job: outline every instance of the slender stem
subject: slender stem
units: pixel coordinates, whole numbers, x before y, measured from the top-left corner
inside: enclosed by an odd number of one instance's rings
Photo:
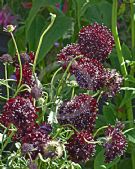
[[[135,11],[135,6],[133,0],[130,0],[130,7],[131,11],[130,9],[131,17],[131,30],[132,44],[132,49],[134,49],[135,47],[135,14],[134,9]]]
[[[124,58],[122,52],[121,46],[118,34],[117,25],[117,10],[118,4],[117,0],[113,0],[112,16],[112,31],[114,38],[117,52],[118,56],[118,58],[121,68],[121,72],[124,77],[127,76],[127,72],[125,63]]]
[[[98,132],[102,130],[107,128],[109,126],[104,126],[98,129],[97,130],[94,134],[94,138],[98,133]]]
[[[118,34],[117,25],[117,14],[118,2],[117,0],[113,0],[112,18],[112,31],[113,33],[116,46],[117,53],[118,55],[118,59],[120,64],[121,70],[122,75],[125,77],[126,77],[128,73],[127,72],[126,66],[124,61],[124,57],[123,56],[120,42]],[[127,112],[128,120],[133,122],[134,119],[133,118],[132,102],[130,99],[128,102],[127,100],[126,107]],[[133,150],[132,150],[131,154],[132,162],[132,169],[135,169],[135,154]],[[125,87],[129,85],[128,82],[125,81],[124,86],[125,84]],[[134,45],[134,40],[132,40],[132,48]],[[132,124],[131,122],[130,127],[133,127],[133,123]],[[132,30],[132,35],[135,31],[135,30]],[[130,91],[126,91],[125,94],[128,92]],[[131,18],[133,19],[132,16]],[[134,36],[133,34],[133,36],[132,39]]]
[[[51,22],[47,28],[48,29],[45,29],[40,38],[39,42],[35,56],[33,67],[33,74],[35,72],[36,64],[39,53],[42,43],[43,39],[45,35],[53,25],[56,18],[56,15],[55,14],[51,14]]]
[[[9,90],[8,83],[7,79],[8,79],[7,67],[7,63],[4,64],[5,68],[5,78],[7,86],[6,85],[7,95],[7,99],[9,99]]]
[[[12,32],[10,32],[10,33],[12,37],[13,42],[15,46],[16,51],[18,59],[20,70],[20,77],[18,85],[18,89],[20,87],[22,79],[22,66],[21,59],[18,48],[16,42],[16,41]]]

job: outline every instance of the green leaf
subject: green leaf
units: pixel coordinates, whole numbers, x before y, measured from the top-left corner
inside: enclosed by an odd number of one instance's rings
[[[125,60],[131,60],[132,58],[131,52],[127,45],[123,43],[122,46],[122,52]]]
[[[124,159],[122,160],[121,160],[118,166],[118,169],[132,169],[132,164],[131,159]]]
[[[41,1],[37,0],[34,0],[33,3],[33,4],[28,17],[26,23],[26,27],[27,25],[26,30],[26,35],[28,35],[28,30],[29,30],[32,23],[34,19],[38,13],[41,9],[41,8],[54,5],[59,2],[61,1],[59,0],[39,0]]]
[[[115,106],[113,104],[109,103],[109,105],[105,105],[103,108],[103,114],[105,118],[107,123],[112,124],[114,124],[116,119],[115,115],[116,113]]]
[[[109,169],[110,168],[119,162],[120,158],[115,159],[115,160],[110,163],[109,164],[104,162],[105,160],[104,154],[104,150],[103,150],[99,152],[96,157],[94,161],[94,169]]]
[[[27,39],[29,46],[29,50],[31,51],[35,51],[38,44],[39,39],[45,24],[45,20],[43,16],[41,15],[37,15],[34,19],[31,25],[29,30],[28,31]]]
[[[50,29],[46,34],[44,37],[40,50],[38,60],[38,62],[40,62],[50,50],[53,46],[56,41],[62,37],[67,30],[71,27],[72,19],[63,15],[58,15],[60,16],[57,16],[55,21],[53,25]],[[46,28],[47,27],[43,28],[46,29]]]

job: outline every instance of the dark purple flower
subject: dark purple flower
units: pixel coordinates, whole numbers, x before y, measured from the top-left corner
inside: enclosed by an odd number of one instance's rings
[[[98,112],[97,106],[98,108],[97,101],[95,99],[88,95],[84,94],[80,94],[80,95],[75,97],[75,98],[70,101],[64,102],[60,107],[58,111],[57,119],[60,124],[69,124],[73,125],[76,129],[80,131],[83,130],[87,130],[92,132],[94,128],[95,123],[97,115],[97,110]]]
[[[26,84],[30,87],[34,87],[35,83],[36,83],[34,77],[33,76],[32,69],[28,63],[27,63],[23,65],[22,66],[22,84]],[[16,69],[16,73],[17,83],[19,83],[20,75],[20,69],[18,66]]]
[[[12,57],[8,54],[3,54],[0,58],[0,62],[7,63],[12,63],[13,61]]]
[[[104,70],[103,66],[100,62],[95,59],[86,58],[82,58],[78,60],[76,65],[74,67],[73,65],[72,71],[76,78],[76,80],[79,86],[82,88],[96,91],[96,90],[100,89],[103,85],[104,77]]]
[[[93,23],[95,24],[91,25],[85,27],[80,30],[78,43],[79,43],[81,53],[88,57],[93,58],[95,58],[100,61],[105,61],[106,57],[107,59],[108,54],[110,54],[114,45],[114,39],[111,32],[110,32],[106,26],[98,24],[99,23]]]
[[[71,137],[68,141],[68,143],[66,145],[66,149],[68,153],[69,157],[69,159],[73,161],[73,162],[77,162],[77,163],[81,162],[85,162],[89,160],[91,156],[92,157],[94,155],[95,151],[95,144],[91,143],[93,144],[87,142],[87,141],[91,142],[95,142],[94,141],[92,134],[86,131],[83,131],[79,133],[76,133],[73,135]]]
[[[26,99],[22,97],[17,96],[16,98],[12,98],[7,101],[3,108],[3,113],[0,118],[0,122],[6,126],[10,125],[11,123],[15,125],[18,129],[27,128],[31,126],[35,121],[37,117],[36,111],[37,111],[35,107],[34,107],[29,99]]]
[[[23,144],[27,144],[25,143],[33,145],[34,149],[35,150],[31,152],[31,156],[33,160],[34,159],[37,157],[38,153],[44,154],[43,153],[43,148],[50,139],[49,135],[48,135],[50,132],[50,125],[45,124],[41,124],[43,125],[39,126],[31,131],[31,132],[25,134],[25,136],[21,139]]]
[[[117,126],[117,123],[115,127],[109,126],[108,127],[105,132],[106,140],[105,145],[104,143],[105,151],[105,162],[109,163],[109,162],[113,161],[116,157],[119,157],[123,155],[126,150],[127,144],[126,138],[122,132],[123,126],[123,125],[118,124]]]
[[[57,54],[58,58],[59,63],[60,62],[64,69],[66,69],[68,64],[69,64],[70,61],[73,61],[71,60],[77,56],[81,55],[81,53],[79,49],[79,45],[77,44],[71,44],[69,45],[68,45],[62,49],[58,55]]]

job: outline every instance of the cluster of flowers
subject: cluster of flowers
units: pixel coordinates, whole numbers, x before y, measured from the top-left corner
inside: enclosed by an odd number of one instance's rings
[[[105,26],[94,23],[94,24],[83,28],[80,30],[79,35],[78,43],[69,45],[62,49],[58,56],[58,60],[64,69],[66,69],[70,62],[71,64],[69,71],[73,75],[74,75],[78,84],[81,88],[95,91],[99,90],[103,90],[105,97],[113,97],[119,90],[122,82],[122,78],[116,70],[112,70],[103,67],[103,63],[111,52],[114,45],[114,40],[112,35],[110,31]],[[57,117],[60,124],[69,124],[73,126],[77,130],[71,137],[68,141],[66,147],[70,159],[75,162],[84,162],[94,155],[95,151],[95,142],[93,137],[93,133],[95,122],[97,117],[98,109],[98,104],[96,99],[89,95],[85,94],[81,94],[70,101],[65,101],[59,108]],[[113,160],[118,156],[122,156],[125,151],[127,145],[125,136],[123,134],[121,125],[116,124],[115,128],[109,125],[105,132],[105,143],[103,143],[105,150],[105,161],[109,162]]]
[[[22,77],[21,84],[28,85],[31,89],[31,91],[24,91],[18,94],[18,96],[9,99],[4,106],[2,115],[0,117],[0,123],[1,123],[8,127],[12,124],[18,129],[14,138],[14,139],[22,143],[22,151],[26,156],[30,155],[32,159],[35,159],[40,152],[45,157],[58,157],[62,156],[62,146],[56,141],[52,140],[50,134],[52,130],[51,125],[46,123],[38,124],[38,110],[33,103],[33,98],[38,99],[42,94],[37,82],[37,78],[32,71],[32,66],[34,59],[34,55],[31,51],[29,54],[25,53],[21,53]],[[75,59],[70,68],[71,74],[75,75],[77,81],[80,87],[96,91],[97,90],[105,88],[105,95],[109,97],[114,96],[119,89],[123,78],[114,70],[105,69],[101,63],[105,60],[111,51],[114,44],[114,41],[110,31],[105,26],[95,23],[94,25],[85,27],[80,31],[79,36],[78,44],[71,44],[64,48],[58,56],[59,61],[61,62],[64,69],[65,69],[71,60],[81,55],[83,57]],[[69,156],[69,159],[75,162],[85,162],[94,155],[96,146],[93,134],[98,111],[98,104],[96,99],[89,95],[85,94],[81,94],[70,101],[66,101],[59,107],[57,117],[58,121],[61,125],[66,124],[72,125],[76,130],[65,146]],[[105,132],[105,142],[103,145],[105,148],[105,161],[108,162],[112,161],[115,157],[123,155],[127,145],[125,137],[122,132],[123,127],[120,123],[115,126],[108,126]],[[20,75],[20,65],[16,56],[12,59],[8,54],[1,56],[0,60],[2,61],[12,62],[15,67],[15,75],[17,83],[19,85]]]
[[[95,91],[99,90],[103,90],[106,97],[112,97],[119,91],[121,83],[122,83],[122,79],[121,75],[114,70],[110,70],[109,68],[104,68],[103,63],[108,57],[108,56],[111,52],[114,45],[114,40],[112,35],[110,31],[105,26],[94,23],[93,25],[87,26],[81,29],[79,33],[78,42],[79,43],[68,45],[64,48],[61,51],[58,55],[58,60],[62,65],[64,69],[66,68],[70,61],[75,60],[72,64],[70,68],[70,73],[75,76],[77,82],[80,87],[86,89]],[[80,56],[82,58],[76,58]]]
[[[53,141],[49,135],[51,133],[52,129],[51,125],[45,122],[38,124],[38,115],[39,109],[37,109],[34,105],[33,99],[37,99],[41,97],[42,93],[42,88],[39,87],[37,83],[37,76],[36,78],[32,71],[32,66],[31,66],[34,60],[34,54],[35,53],[31,52],[29,54],[25,53],[21,53],[22,75],[21,85],[28,85],[31,90],[32,91],[27,91],[19,92],[17,96],[9,99],[3,107],[3,111],[1,116],[0,117],[0,123],[1,123],[7,127],[8,127],[12,124],[16,127],[17,131],[14,136],[13,139],[22,143],[22,150],[23,154],[34,159],[37,157],[38,153],[40,153],[46,157],[53,157],[58,156],[61,152],[56,149],[55,151],[52,151],[52,148],[47,148],[50,147],[56,147],[56,143],[60,148],[62,146],[58,143]],[[0,57],[0,61],[7,62],[7,63],[12,62],[15,67],[15,73],[14,75],[16,79],[17,84],[19,84],[20,76],[20,66],[16,55],[13,59],[10,55],[6,54],[5,54]]]

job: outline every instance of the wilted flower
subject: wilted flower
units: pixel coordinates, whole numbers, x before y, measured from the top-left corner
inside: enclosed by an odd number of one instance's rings
[[[93,58],[95,58],[100,61],[105,61],[106,57],[107,59],[108,54],[110,54],[114,45],[114,39],[111,32],[110,32],[106,26],[98,24],[99,23],[93,23],[95,24],[91,25],[85,27],[80,30],[78,43],[79,43],[81,53],[88,57]]]
[[[66,150],[68,151],[69,159],[73,161],[74,162],[85,162],[89,160],[91,156],[92,157],[94,155],[95,151],[95,147],[94,140],[92,134],[86,131],[83,131],[79,133],[76,133],[73,135],[71,137],[68,141],[68,143],[66,145]],[[92,143],[90,143],[86,142],[86,140],[90,142],[94,142]]]
[[[38,100],[38,97],[39,99],[42,95],[42,89],[36,85],[33,87],[32,86],[31,92],[31,96],[37,100]]]
[[[53,140],[51,140],[47,142],[48,143],[44,145],[43,150],[43,156],[46,158],[56,158],[54,159],[59,158],[63,155],[63,148],[61,144],[57,141]]]
[[[126,150],[127,144],[126,138],[122,132],[123,126],[123,125],[118,124],[117,123],[115,127],[109,126],[108,127],[105,132],[106,140],[105,145],[104,143],[105,151],[105,162],[109,163],[109,162],[113,161],[116,157],[119,157],[123,155]]]
[[[75,97],[75,98],[70,101],[64,102],[60,107],[58,111],[57,119],[60,124],[69,124],[73,125],[76,129],[80,131],[83,130],[87,130],[92,132],[94,128],[95,123],[97,115],[97,110],[98,112],[97,106],[98,108],[97,101],[95,99],[88,95],[84,94],[80,94],[80,95]]]

